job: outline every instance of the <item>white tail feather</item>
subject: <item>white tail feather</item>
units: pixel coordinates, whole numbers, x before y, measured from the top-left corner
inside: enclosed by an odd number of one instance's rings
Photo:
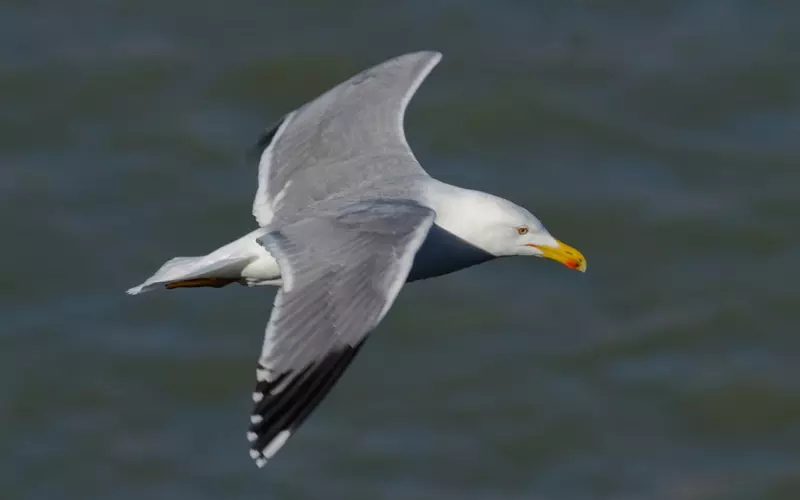
[[[127,294],[134,295],[152,290],[171,282],[208,277],[239,277],[242,268],[250,262],[252,258],[238,258],[218,260],[209,259],[209,255],[200,257],[176,257],[166,262],[149,278],[141,284],[127,290]]]

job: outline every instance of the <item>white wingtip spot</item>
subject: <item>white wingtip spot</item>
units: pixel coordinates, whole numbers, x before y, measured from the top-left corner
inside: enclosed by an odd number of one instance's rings
[[[262,453],[266,458],[270,458],[275,455],[286,442],[291,435],[291,431],[287,430],[284,430],[279,433],[276,436],[262,452]]]
[[[256,370],[257,374],[257,380],[258,382],[262,382],[269,381],[270,377],[270,372],[266,369],[262,369],[260,368]]]
[[[263,421],[263,417],[261,415],[255,414],[253,415],[251,415],[250,420],[252,424],[258,424],[262,422]]]
[[[247,439],[249,442],[253,442],[257,440],[258,439],[258,435],[254,432],[253,433],[252,431],[247,433]]]
[[[142,285],[138,285],[140,286],[133,287],[127,290],[126,293],[130,295],[135,295],[140,294],[143,288]]]
[[[267,459],[265,458],[257,458],[255,462],[257,466],[257,467],[262,468],[266,465],[267,461]]]
[[[261,457],[261,453],[257,450],[255,449],[250,449],[249,453],[251,458],[254,460],[255,460]]]
[[[254,392],[252,396],[253,401],[256,403],[258,403],[262,401],[264,396],[263,393],[259,392]]]

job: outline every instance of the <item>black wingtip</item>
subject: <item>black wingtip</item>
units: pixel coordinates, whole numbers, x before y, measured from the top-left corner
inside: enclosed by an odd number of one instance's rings
[[[363,342],[355,346],[348,346],[332,352],[325,358],[309,366],[299,373],[287,372],[276,375],[271,374],[263,365],[259,364],[257,370],[259,381],[253,394],[254,407],[247,436],[250,446],[250,455],[259,467],[263,467],[282,447],[295,430],[299,427],[330,391],[360,349]]]
[[[272,142],[280,127],[286,119],[286,116],[283,117],[266,130],[259,138],[257,142],[248,150],[246,157],[248,163],[258,164],[264,151]]]

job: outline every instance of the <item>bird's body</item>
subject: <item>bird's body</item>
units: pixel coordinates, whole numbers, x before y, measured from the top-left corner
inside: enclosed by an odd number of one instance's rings
[[[434,224],[416,255],[407,282],[444,275],[499,257],[480,245],[479,235],[475,234],[471,225],[462,221],[473,220],[491,210],[497,210],[504,200],[483,193],[445,184],[429,177],[419,188],[413,190],[424,205],[433,209],[435,213]],[[257,241],[269,232],[270,228],[261,227],[201,257],[178,257],[177,262],[169,261],[162,268],[143,284],[128,290],[133,295],[169,284],[171,288],[207,286],[215,279],[219,284],[237,282],[251,286],[271,285],[282,286],[280,269],[277,260]],[[313,205],[309,211],[313,213]]]
[[[252,457],[260,467],[272,457],[332,387],[363,344],[368,333],[382,320],[405,282],[439,276],[501,256],[524,255],[551,257],[574,269],[585,270],[585,261],[578,251],[554,239],[530,212],[504,199],[486,193],[456,187],[431,178],[418,163],[405,140],[402,122],[407,103],[441,56],[433,51],[403,55],[365,71],[287,115],[263,135],[252,155],[259,165],[259,185],[252,210],[260,228],[202,257],[177,257],[164,264],[153,276],[127,293],[135,294],[163,286],[170,288],[226,285],[230,283],[280,286],[259,361],[249,437]]]

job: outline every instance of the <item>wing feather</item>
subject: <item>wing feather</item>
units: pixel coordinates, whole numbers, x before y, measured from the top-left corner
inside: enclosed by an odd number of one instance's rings
[[[298,220],[267,233],[260,241],[279,263],[286,285],[278,292],[257,368],[257,382],[253,396],[255,401],[248,437],[251,443],[251,455],[259,466],[263,466],[327,394],[360,349],[367,335],[384,317],[407,277],[415,255],[432,224],[435,215],[433,211],[410,200],[357,202],[329,213],[323,211],[317,216]]]
[[[368,183],[412,175],[427,176],[410,149],[403,128],[403,119],[408,103],[422,82],[442,57],[438,52],[417,52],[397,57],[367,70],[342,83],[298,109],[288,114],[261,136],[252,155],[259,160],[259,183],[253,206],[253,214],[261,226],[267,226],[277,214],[291,214],[318,201],[356,189]]]

